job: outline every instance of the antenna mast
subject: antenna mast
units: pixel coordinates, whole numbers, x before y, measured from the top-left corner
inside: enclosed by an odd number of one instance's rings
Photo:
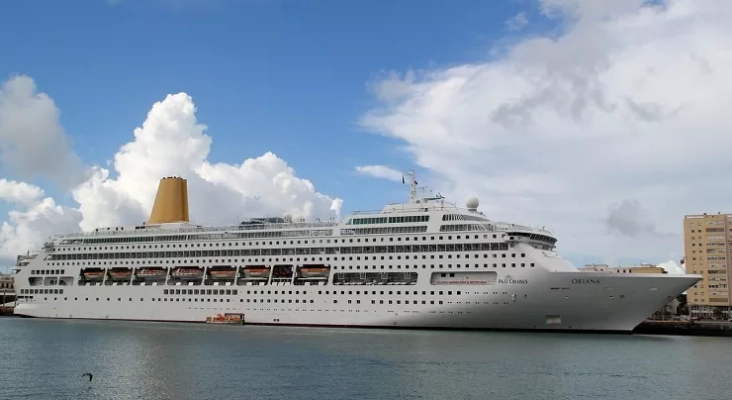
[[[408,174],[410,181],[410,192],[409,203],[415,203],[417,199],[417,186],[418,182],[416,181],[415,174],[413,170],[411,170]]]

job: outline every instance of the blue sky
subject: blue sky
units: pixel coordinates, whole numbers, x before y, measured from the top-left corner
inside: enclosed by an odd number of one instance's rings
[[[199,121],[206,124],[214,140],[209,160],[233,163],[271,150],[289,162],[301,176],[312,180],[319,191],[343,197],[345,210],[378,207],[402,193],[392,183],[355,176],[354,165],[383,164],[405,169],[412,168],[411,161],[394,140],[364,133],[356,124],[359,117],[375,103],[367,84],[387,72],[429,68],[486,59],[493,43],[507,35],[505,21],[527,6],[518,1],[380,1],[290,0],[226,1],[120,0],[111,4],[104,0],[2,2],[0,36],[5,38],[0,63],[0,76],[4,80],[12,74],[26,74],[34,78],[40,90],[51,95],[62,112],[61,121],[73,141],[74,150],[87,162],[104,164],[132,135],[132,130],[141,124],[152,103],[170,93],[187,92],[197,104]]]
[[[151,107],[171,93],[185,92],[194,99],[198,121],[207,125],[213,141],[207,161],[227,163],[205,179],[215,189],[228,179],[227,167],[272,151],[329,198],[321,198],[300,187],[289,205],[270,197],[270,211],[312,201],[327,213],[333,197],[344,199],[342,215],[353,210],[375,209],[407,197],[406,188],[395,182],[357,174],[355,166],[382,165],[401,170],[417,169],[421,183],[432,184],[460,205],[468,196],[477,195],[488,218],[554,228],[560,251],[577,264],[588,262],[628,263],[679,260],[683,254],[680,226],[684,214],[723,211],[732,192],[716,190],[718,180],[707,172],[728,170],[728,114],[718,108],[728,99],[732,70],[726,55],[732,7],[712,0],[651,2],[642,0],[402,0],[398,1],[324,0],[52,0],[0,2],[0,82],[18,73],[31,77],[39,90],[51,96],[61,113],[60,120],[84,164],[106,165],[146,119]],[[102,198],[99,192],[61,191],[49,176],[28,180],[1,165],[0,177],[36,183],[58,202],[74,209],[49,211],[56,224],[31,219],[13,223],[12,237],[27,245],[38,238],[22,237],[28,225],[54,226],[39,233],[139,220],[153,193],[146,192],[154,183],[133,181],[181,166],[176,162],[128,171],[129,178]],[[238,218],[230,209],[260,211],[246,198],[224,198],[230,187],[211,195],[219,217]],[[382,102],[373,92],[394,83],[400,96]],[[401,76],[411,70],[428,72],[413,81],[388,78],[393,71]],[[506,22],[523,12],[528,23],[520,29],[511,29]],[[49,208],[36,203],[18,208],[25,217]],[[127,159],[142,165],[151,161],[139,157],[153,148],[142,147]],[[688,149],[704,145],[703,157],[690,158]],[[8,255],[21,245],[3,238]],[[364,123],[364,116],[376,108],[383,113]],[[253,180],[242,186],[250,192],[263,183]],[[187,100],[177,98],[166,104],[169,111]],[[87,195],[85,204],[77,205],[71,196]],[[161,139],[155,149],[176,147]],[[207,211],[191,209],[194,221]],[[554,7],[549,18],[539,5]],[[277,190],[270,175],[270,194]],[[0,203],[4,215],[11,207]],[[714,195],[694,196],[703,190]],[[716,143],[710,156],[708,143]]]

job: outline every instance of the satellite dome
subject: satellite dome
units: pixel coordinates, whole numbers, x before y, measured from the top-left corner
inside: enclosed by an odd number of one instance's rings
[[[471,197],[467,199],[466,204],[466,208],[472,211],[477,210],[477,207],[478,209],[480,203],[478,198],[476,197]]]
[[[294,222],[298,223],[302,223],[305,222],[305,217],[301,215],[297,215],[293,217]]]
[[[289,213],[284,213],[283,215],[283,219],[286,221],[292,221],[292,215]]]

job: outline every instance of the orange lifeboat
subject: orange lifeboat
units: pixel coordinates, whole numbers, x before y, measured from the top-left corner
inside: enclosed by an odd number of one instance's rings
[[[173,271],[172,276],[176,278],[198,278],[202,277],[203,273],[202,269],[196,268],[178,268]]]
[[[300,268],[301,276],[305,278],[314,277],[322,277],[327,276],[329,271],[329,267],[323,266],[304,266]]]
[[[212,278],[217,279],[232,279],[235,277],[236,271],[234,270],[211,270],[209,272]]]
[[[136,272],[136,276],[139,278],[160,278],[165,277],[167,273],[165,270],[161,269],[152,269],[144,268],[142,269],[141,269]]]
[[[101,271],[86,271],[88,272],[83,272],[82,276],[86,279],[89,280],[102,280],[104,275],[105,274]]]
[[[270,268],[266,267],[245,267],[244,269],[244,273],[246,277],[259,278],[267,278],[269,275]]]
[[[128,280],[131,276],[132,272],[129,270],[125,270],[121,271],[110,271],[109,274],[112,280]]]

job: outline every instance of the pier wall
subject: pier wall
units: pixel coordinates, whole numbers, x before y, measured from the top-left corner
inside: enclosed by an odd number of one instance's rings
[[[732,323],[724,321],[645,321],[633,330],[633,334],[681,335],[684,336],[726,336],[732,337]]]

